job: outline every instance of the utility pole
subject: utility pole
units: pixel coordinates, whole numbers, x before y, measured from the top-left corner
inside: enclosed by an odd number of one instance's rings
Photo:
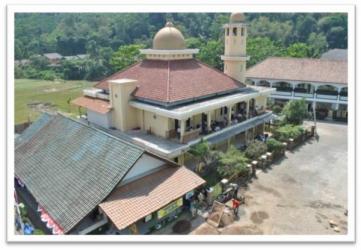
[[[313,114],[314,122],[315,130],[315,134],[317,134],[317,129],[316,114],[316,103],[314,100],[312,107],[313,105]]]

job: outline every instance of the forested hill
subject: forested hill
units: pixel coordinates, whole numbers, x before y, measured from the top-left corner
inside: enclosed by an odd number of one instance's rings
[[[137,49],[141,47],[150,47],[153,35],[168,21],[172,21],[178,29],[182,31],[190,48],[196,47],[200,48],[199,59],[215,67],[222,68],[222,64],[219,57],[223,52],[223,32],[222,25],[228,22],[229,13],[124,13],[120,14],[110,13],[22,13],[15,16],[15,59],[22,59],[29,58],[34,55],[52,52],[57,52],[63,55],[89,54],[98,65],[93,65],[89,68],[96,68],[98,72],[88,74],[89,79],[97,79],[109,74],[137,60]],[[275,13],[271,14],[247,13],[246,20],[249,24],[247,53],[251,56],[248,67],[269,56],[317,57],[326,50],[334,48],[347,48],[347,14],[335,13],[331,14],[323,13]],[[58,68],[56,74],[65,74]],[[75,75],[71,78],[82,78]]]

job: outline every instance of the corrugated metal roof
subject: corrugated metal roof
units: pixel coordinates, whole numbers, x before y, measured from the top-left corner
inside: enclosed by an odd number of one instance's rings
[[[52,116],[47,113],[43,113],[43,115],[38,118],[34,123],[21,133],[21,135],[17,137],[16,136],[15,143],[16,146],[28,140],[41,129],[52,119]]]
[[[63,229],[65,233],[69,231],[100,203],[105,199],[121,180],[144,152],[141,148],[128,143],[87,125],[63,116],[59,114],[54,116],[45,114],[25,131],[20,140],[15,151],[15,175],[21,179],[38,202]]]

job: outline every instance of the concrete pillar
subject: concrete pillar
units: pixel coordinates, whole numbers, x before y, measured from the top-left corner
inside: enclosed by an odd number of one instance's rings
[[[208,112],[207,115],[207,130],[210,131],[211,131],[211,112]]]
[[[250,100],[247,100],[246,103],[246,117],[248,120],[249,116],[249,111],[250,109],[249,108]]]
[[[180,135],[181,141],[182,141],[185,131],[186,124],[186,120],[182,119],[184,120],[180,120]]]
[[[314,96],[313,94],[314,99],[316,99],[317,93],[316,93],[318,89],[318,85],[314,85]]]
[[[232,106],[227,106],[228,111],[227,116],[227,125],[230,126],[231,124],[231,120],[232,110]]]
[[[182,166],[184,165],[184,163],[185,159],[184,154],[182,154],[178,156],[178,164]]]

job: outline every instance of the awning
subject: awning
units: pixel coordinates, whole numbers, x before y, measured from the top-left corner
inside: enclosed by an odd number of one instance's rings
[[[104,212],[119,230],[121,230],[150,214],[162,208],[171,202],[181,197],[188,192],[196,188],[205,183],[205,181],[186,167],[166,167],[156,172],[129,183],[118,188],[111,193],[107,200],[99,205]]]
[[[85,97],[86,96],[82,96],[75,99],[71,102],[72,104],[86,108],[92,111],[93,111],[104,114],[109,112],[111,109],[110,103],[108,101],[95,98]]]

